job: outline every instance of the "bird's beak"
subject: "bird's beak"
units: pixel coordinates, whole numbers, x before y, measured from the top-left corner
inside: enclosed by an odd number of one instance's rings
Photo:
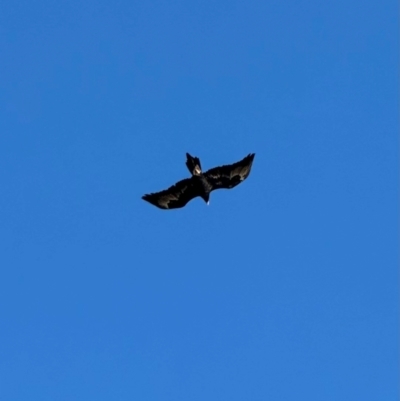
[[[207,205],[211,204],[209,203],[211,202],[207,201]]]

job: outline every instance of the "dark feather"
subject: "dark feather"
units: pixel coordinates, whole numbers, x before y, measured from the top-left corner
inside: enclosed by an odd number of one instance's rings
[[[199,158],[191,156],[189,153],[186,153],[186,155],[187,159],[186,164],[189,170],[192,175],[197,175],[201,174],[201,164]]]
[[[213,168],[205,172],[204,175],[207,180],[212,186],[211,192],[213,190],[225,188],[228,189],[233,188],[247,178],[250,173],[252,164],[255,154],[250,154],[240,161],[230,165],[226,165],[218,167]]]
[[[196,197],[200,195],[200,189],[196,181],[192,178],[180,181],[166,190],[161,191],[156,193],[146,194],[141,198],[162,209],[169,209],[180,208],[184,206],[191,200]]]

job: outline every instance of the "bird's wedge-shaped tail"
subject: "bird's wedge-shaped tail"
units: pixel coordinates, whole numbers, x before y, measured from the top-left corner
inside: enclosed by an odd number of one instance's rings
[[[236,186],[242,182],[249,176],[254,158],[255,154],[251,153],[240,161],[229,165],[225,165],[213,168],[204,173],[202,172],[199,158],[194,157],[187,153],[187,159],[186,164],[192,176],[179,182],[167,189],[156,193],[146,194],[141,198],[162,209],[171,209],[184,207],[189,201],[198,196],[208,203],[210,192],[218,189],[230,189]]]
[[[199,158],[191,156],[189,153],[186,153],[187,161],[186,160],[186,165],[192,175],[200,175],[202,172],[201,168],[201,164]]]

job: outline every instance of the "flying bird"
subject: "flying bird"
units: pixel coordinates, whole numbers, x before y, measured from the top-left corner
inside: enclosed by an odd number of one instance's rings
[[[189,201],[199,196],[208,204],[211,191],[224,188],[230,189],[236,186],[246,179],[250,173],[255,153],[250,154],[240,161],[230,165],[226,165],[213,168],[203,173],[201,168],[201,164],[199,158],[186,153],[186,165],[191,174],[191,177],[180,181],[169,188],[160,192],[147,194],[141,198],[162,209],[171,209],[184,207]]]

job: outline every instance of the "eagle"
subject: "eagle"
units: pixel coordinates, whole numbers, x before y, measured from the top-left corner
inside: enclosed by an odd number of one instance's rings
[[[191,200],[199,196],[208,204],[211,191],[224,188],[230,189],[238,185],[249,176],[255,154],[251,153],[238,162],[213,168],[203,173],[199,158],[186,153],[186,165],[192,177],[184,179],[167,189],[159,192],[144,195],[142,199],[161,209],[169,209],[182,208]]]

